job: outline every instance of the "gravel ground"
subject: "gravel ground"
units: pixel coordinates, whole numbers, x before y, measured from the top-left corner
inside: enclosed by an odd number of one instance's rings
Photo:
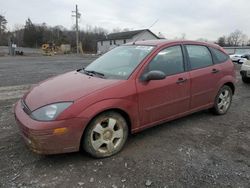
[[[28,84],[34,84],[53,76],[66,72],[80,68],[84,67],[94,60],[96,57],[84,57],[86,58],[70,55],[63,56],[51,56],[29,57],[24,57],[19,56],[13,57],[0,57],[0,86],[8,86]]]
[[[239,75],[239,66],[236,67],[238,76],[237,89],[231,108],[225,116],[214,116],[206,110],[174,121],[157,126],[130,137],[124,149],[118,155],[104,159],[94,159],[83,153],[78,153],[47,156],[37,155],[27,149],[18,131],[12,112],[13,105],[17,100],[31,85],[49,77],[85,66],[94,59],[69,56],[55,56],[53,57],[24,57],[14,58],[6,57],[0,58],[0,187],[109,187],[113,188],[128,187],[211,187],[250,187],[250,85],[243,84]]]

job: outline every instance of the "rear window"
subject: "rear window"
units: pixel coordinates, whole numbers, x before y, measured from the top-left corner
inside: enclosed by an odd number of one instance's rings
[[[213,54],[215,58],[214,59],[216,64],[225,62],[226,61],[229,59],[229,56],[221,51],[217,49],[213,48],[210,48],[213,53]]]
[[[203,68],[206,67],[213,65],[212,57],[210,52],[206,46],[196,45],[186,45],[186,47],[188,54],[190,62],[191,68],[192,70],[197,69]]]

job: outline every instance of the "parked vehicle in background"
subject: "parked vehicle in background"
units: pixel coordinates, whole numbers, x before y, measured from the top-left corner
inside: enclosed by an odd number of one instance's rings
[[[155,41],[140,41],[116,47],[99,58],[85,68],[70,72],[47,80],[33,87],[15,106],[15,116],[26,144],[35,152],[45,154],[63,153],[76,151],[83,149],[94,157],[106,157],[116,154],[123,148],[129,133],[135,133],[147,128],[205,109],[211,109],[215,114],[223,115],[229,110],[235,89],[235,72],[234,65],[222,48],[216,45],[202,42],[154,40]]]
[[[246,60],[247,56],[250,56],[250,54],[232,54],[234,55],[230,55],[231,60],[234,62],[235,62],[239,64],[243,64],[247,59]]]
[[[239,64],[243,64],[244,63],[250,59],[250,54],[245,54],[243,55],[242,55],[240,60],[238,62]]]
[[[230,54],[230,58],[233,62],[237,62],[238,63],[241,58],[242,54],[232,54],[231,56]]]
[[[243,59],[245,59],[241,67],[240,73],[242,77],[242,81],[246,83],[250,83],[250,55],[247,56]]]

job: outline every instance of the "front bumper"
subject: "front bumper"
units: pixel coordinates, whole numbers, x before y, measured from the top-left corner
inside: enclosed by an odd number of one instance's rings
[[[243,64],[240,71],[241,76],[245,77],[249,77],[250,79],[250,65],[247,65]]]
[[[18,101],[15,107],[15,118],[20,130],[21,134],[24,139],[27,146],[32,150],[37,153],[42,154],[53,154],[66,153],[70,152],[79,151],[81,139],[85,126],[86,121],[79,118],[75,118],[66,120],[46,122],[42,122],[31,119],[22,109],[21,101]],[[61,128],[65,128],[65,132],[59,134],[54,131]]]

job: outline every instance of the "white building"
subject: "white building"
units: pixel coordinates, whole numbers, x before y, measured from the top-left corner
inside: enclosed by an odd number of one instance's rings
[[[148,40],[153,40],[158,39],[160,38],[148,29],[143,29],[145,30],[141,30],[129,31],[125,32],[113,33],[109,34],[105,40],[98,41],[97,44],[97,52],[100,53],[104,53],[117,46],[131,42],[137,41]]]

